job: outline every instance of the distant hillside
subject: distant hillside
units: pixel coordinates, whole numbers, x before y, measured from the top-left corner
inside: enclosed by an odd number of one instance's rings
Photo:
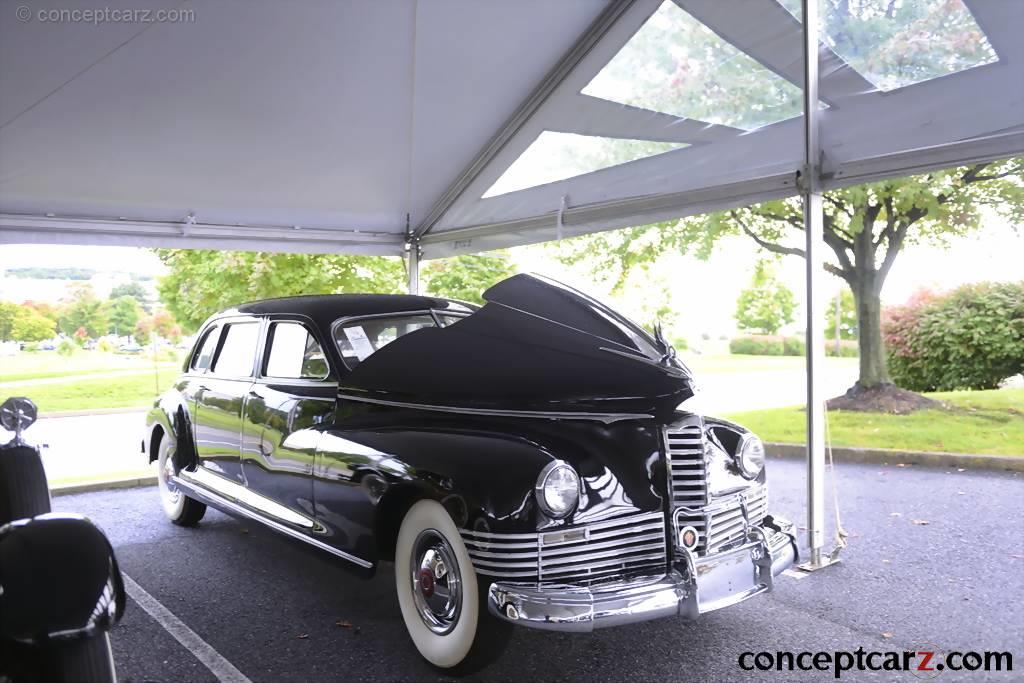
[[[97,272],[93,269],[81,268],[59,268],[26,267],[22,268],[10,268],[4,271],[8,277],[27,279],[65,280],[80,281],[90,280]],[[153,279],[149,276],[130,273],[131,280],[143,281]]]

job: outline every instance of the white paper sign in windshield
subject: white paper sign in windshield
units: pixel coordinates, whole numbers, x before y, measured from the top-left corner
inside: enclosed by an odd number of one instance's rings
[[[361,326],[344,327],[344,332],[356,355],[361,362],[372,354],[375,350],[372,344]]]

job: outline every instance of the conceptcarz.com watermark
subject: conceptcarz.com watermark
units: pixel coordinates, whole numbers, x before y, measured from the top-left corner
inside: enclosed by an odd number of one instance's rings
[[[193,23],[195,19],[195,10],[190,8],[160,9],[103,8],[62,8],[34,9],[27,5],[20,5],[15,11],[17,20],[23,23],[35,22],[61,24],[109,24],[186,23]]]

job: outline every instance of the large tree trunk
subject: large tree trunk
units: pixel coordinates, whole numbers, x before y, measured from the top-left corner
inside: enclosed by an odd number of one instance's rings
[[[859,333],[858,341],[860,360],[858,385],[865,388],[892,383],[888,373],[884,346],[881,331],[881,274],[874,270],[857,269],[851,285],[856,303]]]

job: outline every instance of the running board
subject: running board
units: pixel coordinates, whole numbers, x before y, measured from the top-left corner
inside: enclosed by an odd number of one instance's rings
[[[197,486],[189,480],[173,474],[171,480],[175,485],[199,498],[204,499],[215,506],[224,508],[244,517],[260,523],[283,534],[306,543],[326,552],[353,563],[364,569],[373,569],[373,563],[345,552],[273,520],[260,516],[251,510],[231,499],[209,490]]]

